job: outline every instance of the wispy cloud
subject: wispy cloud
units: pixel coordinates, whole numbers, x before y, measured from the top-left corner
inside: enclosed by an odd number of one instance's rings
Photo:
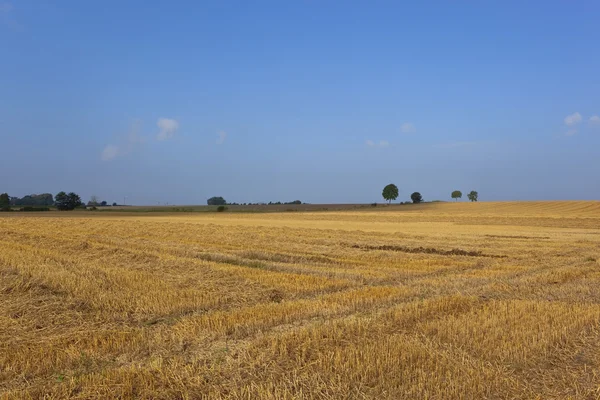
[[[14,16],[14,8],[12,3],[5,1],[0,1],[0,26],[3,25],[14,31],[21,32],[23,31],[23,26],[17,22]]]
[[[578,112],[576,112],[572,114],[565,117],[564,121],[565,125],[570,126],[574,126],[578,124],[582,121],[582,115]]]
[[[13,7],[11,3],[7,2],[0,2],[0,14],[6,14],[12,11],[13,9]]]
[[[101,159],[104,161],[109,161],[121,156],[127,155],[133,151],[135,147],[144,142],[144,138],[139,135],[141,128],[141,120],[135,120],[126,134],[119,139],[119,144],[108,144],[103,150],[101,154]]]
[[[173,137],[173,136],[179,128],[179,122],[173,119],[163,118],[158,118],[157,125],[160,130],[156,138],[156,139],[160,141],[164,141],[169,139]]]
[[[435,148],[450,149],[461,148],[470,147],[474,146],[478,144],[478,142],[472,141],[463,141],[461,142],[453,142],[438,144],[433,147],[437,147]]]
[[[415,133],[416,131],[416,127],[413,123],[407,122],[406,122],[401,125],[400,129],[402,133]]]
[[[571,129],[569,130],[564,134],[567,136],[575,136],[573,135],[577,134],[577,130],[575,129]]]
[[[217,134],[218,137],[215,144],[220,145],[224,143],[227,137],[227,133],[224,131],[219,131]]]
[[[590,124],[595,125],[600,125],[600,116],[596,115],[590,117],[589,122]]]
[[[104,161],[109,161],[115,158],[119,155],[119,147],[115,145],[110,144],[105,147],[103,151],[102,150],[101,159]]]
[[[385,147],[389,147],[389,142],[384,140],[379,140],[381,141],[377,142],[371,140],[367,140],[366,143],[367,146],[372,147],[379,147],[383,148]]]

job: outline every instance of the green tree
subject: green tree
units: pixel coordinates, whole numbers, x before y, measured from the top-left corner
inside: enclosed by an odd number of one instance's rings
[[[210,205],[217,205],[217,206],[221,205],[225,205],[227,204],[225,199],[222,197],[218,197],[214,196],[216,197],[211,197],[211,198],[207,200],[207,204]]]
[[[63,190],[55,196],[55,204],[58,210],[65,211],[69,211],[81,206],[82,204],[80,196],[73,192],[66,194]]]
[[[423,201],[422,195],[418,192],[415,192],[411,194],[411,199],[413,202],[413,203],[417,204]]]
[[[456,190],[452,192],[451,197],[456,200],[459,200],[457,199],[462,198],[462,192],[458,190]]]
[[[0,194],[0,210],[8,210],[10,207],[10,198],[8,194],[6,193],[2,193],[4,194]]]
[[[40,195],[35,194],[27,195],[22,198],[15,197],[11,199],[11,204],[17,206],[15,205],[24,206],[49,206],[53,205],[54,201],[53,200],[53,196],[49,193],[39,194]]]
[[[388,185],[384,187],[382,194],[383,198],[389,202],[390,204],[392,200],[396,200],[399,194],[398,188],[396,185],[392,184],[388,184]]]
[[[476,191],[472,191],[467,195],[468,199],[472,202],[477,202],[478,200],[478,192]]]

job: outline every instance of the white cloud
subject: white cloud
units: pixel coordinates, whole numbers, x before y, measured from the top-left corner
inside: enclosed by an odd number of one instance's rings
[[[570,129],[572,130],[567,131],[565,135],[568,136],[574,136],[577,132],[578,131],[574,129]]]
[[[127,155],[135,149],[135,147],[144,142],[145,139],[138,134],[141,129],[141,120],[134,120],[128,132],[119,139],[120,145],[110,144],[105,147],[101,154],[101,159],[104,161],[109,161],[121,156]]]
[[[119,155],[119,147],[115,145],[107,145],[104,149],[102,153],[101,157],[103,161],[109,161],[115,158]]]
[[[413,123],[405,122],[407,123],[403,123],[400,128],[401,132],[406,133],[414,133],[416,132],[416,128],[414,124]]]
[[[582,120],[582,115],[578,112],[576,112],[572,114],[565,117],[564,121],[565,125],[569,126],[573,126],[581,122]]]
[[[225,141],[227,137],[227,133],[224,131],[220,131],[216,134],[218,135],[218,139],[216,140],[216,144],[219,145],[223,144]]]
[[[389,145],[390,145],[388,141],[382,140],[378,142],[375,142],[371,140],[367,140],[366,143],[367,146],[372,147],[389,147]]]
[[[176,120],[172,119],[164,118],[158,118],[157,125],[160,130],[157,136],[157,140],[162,141],[170,139],[175,133],[179,129],[179,124]]]
[[[596,115],[595,115],[591,117],[590,116],[589,123],[595,125],[600,125],[600,116]]]

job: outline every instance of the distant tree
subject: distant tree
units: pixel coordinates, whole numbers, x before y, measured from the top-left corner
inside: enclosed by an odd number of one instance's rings
[[[94,195],[93,194],[90,198],[90,202],[89,200],[88,205],[92,206],[96,206],[100,203],[99,202],[98,196]]]
[[[80,196],[72,192],[67,195],[64,191],[60,191],[55,197],[55,204],[58,210],[65,211],[75,210],[74,209],[83,205]]]
[[[107,206],[108,202],[107,204],[107,201],[102,201],[100,205],[103,206]]]
[[[73,192],[71,192],[68,194],[69,202],[69,206],[74,208],[71,209],[73,209],[83,206],[83,202],[81,200],[80,196]]]
[[[217,206],[221,205],[225,205],[227,204],[225,199],[222,197],[211,197],[211,198],[207,200],[207,204],[210,205],[217,205]]]
[[[457,201],[460,198],[462,198],[462,192],[458,190],[456,190],[452,192],[451,197]]]
[[[398,196],[399,192],[397,186],[393,184],[388,184],[388,185],[384,187],[382,194],[383,198],[389,202],[390,204],[392,200],[396,200]]]
[[[54,199],[55,200],[55,204],[58,210],[67,210],[68,208],[68,195],[63,191],[62,191],[57,194],[56,195]]]
[[[2,193],[4,194],[0,194],[0,210],[8,210],[10,207],[10,198],[8,194],[6,193]]]
[[[117,205],[116,201],[115,203],[114,201],[112,204],[113,207],[116,207]]]
[[[54,204],[53,196],[49,193],[42,194],[33,194],[25,196],[22,198],[14,197],[10,198],[11,205],[17,206],[50,206]]]
[[[467,194],[468,199],[472,202],[477,202],[478,200],[478,192],[476,191],[471,191],[471,192]]]
[[[421,202],[424,200],[419,192],[415,192],[411,194],[411,198],[412,202],[416,204]]]

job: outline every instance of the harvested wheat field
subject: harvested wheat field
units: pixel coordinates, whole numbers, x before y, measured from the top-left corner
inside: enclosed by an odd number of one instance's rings
[[[525,203],[468,203],[381,207],[359,211],[246,214],[131,215],[81,212],[27,215],[14,213],[0,219],[0,398],[46,398],[103,399],[112,398],[179,399],[600,399],[600,202],[529,202]]]

